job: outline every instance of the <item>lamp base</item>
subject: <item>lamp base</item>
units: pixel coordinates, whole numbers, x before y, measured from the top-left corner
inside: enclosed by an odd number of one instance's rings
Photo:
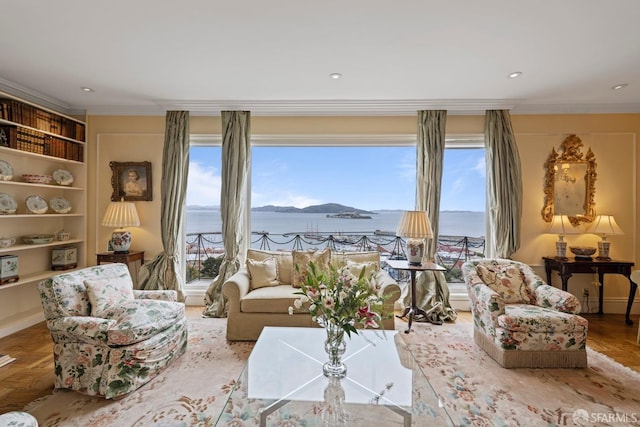
[[[598,242],[598,255],[597,259],[602,260],[611,260],[611,258],[609,254],[610,248],[610,242],[605,240],[602,240]]]
[[[422,265],[423,256],[424,256],[425,243],[424,239],[418,239],[408,238],[406,245],[406,252],[407,258],[409,265],[414,266],[418,266]]]
[[[110,242],[110,246],[114,253],[119,254],[124,254],[129,253],[130,245],[131,247],[132,237],[130,232],[125,230],[117,230],[112,233],[112,236]]]
[[[568,243],[563,240],[560,240],[556,241],[556,259],[564,260],[568,259],[566,255],[567,244]]]

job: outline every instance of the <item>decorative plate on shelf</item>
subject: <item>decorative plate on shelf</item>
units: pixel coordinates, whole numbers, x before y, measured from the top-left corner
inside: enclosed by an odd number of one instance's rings
[[[0,214],[14,214],[17,209],[17,203],[11,195],[3,193],[0,193]]]
[[[61,214],[65,214],[71,211],[72,207],[69,201],[61,197],[55,197],[50,200],[49,203],[50,208],[55,212]]]
[[[69,171],[62,169],[58,169],[52,172],[53,180],[59,185],[68,186],[72,184],[74,180],[73,176]]]
[[[45,214],[48,210],[48,205],[45,199],[44,200],[41,196],[33,195],[27,197],[25,201],[26,206],[29,213],[38,214]]]
[[[33,235],[28,235],[23,237],[23,239],[24,243],[29,244],[44,244],[52,242],[54,238],[54,235],[50,234],[35,234]]]
[[[22,176],[24,181],[28,183],[39,184],[50,184],[52,180],[52,176],[50,175],[34,174],[23,174]]]
[[[4,160],[0,160],[0,180],[7,181],[12,179],[13,178],[13,174],[14,172],[12,167],[8,162]]]

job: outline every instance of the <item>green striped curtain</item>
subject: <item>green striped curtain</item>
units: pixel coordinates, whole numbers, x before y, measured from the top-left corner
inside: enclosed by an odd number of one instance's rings
[[[147,290],[177,290],[179,301],[184,301],[183,282],[179,274],[180,268],[179,262],[178,247],[181,237],[181,229],[183,222],[183,207],[185,202],[189,160],[189,111],[167,111],[166,116],[166,124],[163,156],[161,190],[161,236],[163,251],[150,262],[142,266],[139,277],[139,288]]]
[[[509,258],[520,248],[520,227],[522,211],[523,188],[520,159],[511,123],[509,111],[505,110],[487,110],[485,118],[485,144],[486,152],[488,213],[491,232],[489,238],[488,257]]]
[[[247,196],[247,177],[249,172],[251,156],[250,135],[250,111],[222,111],[222,145],[221,204],[222,234],[224,241],[225,256],[220,266],[218,275],[213,281],[206,292],[205,299],[206,307],[202,315],[209,317],[225,317],[227,312],[227,304],[222,293],[222,284],[240,269],[240,252],[247,243],[243,239],[250,234],[245,230],[248,201]]]

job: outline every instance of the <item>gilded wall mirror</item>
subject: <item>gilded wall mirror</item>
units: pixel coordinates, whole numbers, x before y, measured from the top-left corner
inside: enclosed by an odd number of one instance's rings
[[[559,154],[554,148],[544,166],[546,170],[544,189],[544,206],[541,213],[543,218],[546,222],[551,222],[554,215],[567,215],[574,226],[578,225],[583,222],[591,222],[595,217],[595,195],[596,167],[595,157],[590,148],[585,156],[582,152],[583,142],[575,135],[570,135],[562,143]]]

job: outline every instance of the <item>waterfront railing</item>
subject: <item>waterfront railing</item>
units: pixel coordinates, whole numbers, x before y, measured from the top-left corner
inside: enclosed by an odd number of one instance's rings
[[[254,249],[274,251],[286,251],[330,248],[335,251],[378,251],[382,259],[406,259],[405,240],[391,233],[378,231],[370,232],[351,232],[329,233],[315,232],[272,234],[266,231],[253,232],[250,247]],[[207,232],[205,233],[190,233],[186,235],[186,243],[187,283],[195,281],[213,279],[218,273],[218,269],[225,253],[222,232]],[[485,253],[485,237],[451,236],[439,236],[435,261],[446,268],[445,275],[449,283],[462,282],[461,266],[465,261],[475,258],[483,258]],[[397,280],[406,280],[405,276],[398,276],[398,271],[389,271]]]

